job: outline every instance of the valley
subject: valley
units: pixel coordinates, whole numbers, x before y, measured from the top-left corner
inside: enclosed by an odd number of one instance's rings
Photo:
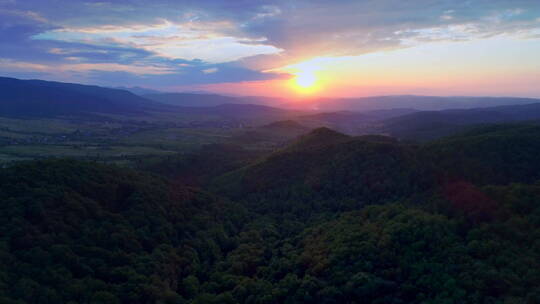
[[[291,109],[244,103],[192,107],[160,104],[118,89],[98,89],[107,102],[90,110],[71,105],[39,112],[0,112],[0,262],[0,302],[5,303],[290,303],[352,303],[349,299],[360,298],[369,303],[536,303],[540,298],[539,279],[540,167],[540,103],[432,111],[407,108],[328,112]],[[40,93],[52,86],[56,95],[61,87],[71,98],[82,91],[88,97],[92,89],[80,86],[40,83]],[[17,106],[25,108],[23,98]]]
[[[327,127],[351,135],[381,134],[395,137],[401,140],[424,141],[453,134],[471,127],[483,124],[540,120],[540,100],[526,100],[532,104],[462,109],[450,109],[438,111],[425,111],[409,108],[382,108],[378,110],[324,112],[273,107],[249,102],[259,102],[268,103],[268,99],[196,94],[148,95],[152,100],[121,90],[80,85],[51,82],[27,81],[4,78],[0,83],[7,87],[15,84],[25,89],[14,95],[1,96],[5,103],[16,98],[22,98],[17,104],[21,112],[12,107],[0,109],[0,165],[6,166],[18,160],[70,157],[132,166],[149,157],[169,156],[178,153],[188,153],[209,144],[239,144],[251,149],[271,151],[314,128]],[[77,98],[79,106],[58,104],[48,105],[46,110],[29,112],[24,110],[38,103],[47,103],[47,93],[56,98]],[[89,108],[84,100],[94,96],[103,100],[99,107]],[[427,103],[432,99],[421,98],[420,108]],[[173,105],[171,98],[179,100],[188,99],[184,104],[177,102]],[[394,103],[404,98],[399,96],[394,100],[386,98]],[[505,99],[493,99],[493,103],[502,103]],[[157,102],[166,97],[169,104]],[[198,101],[202,102],[200,106],[192,106]],[[515,102],[512,98],[505,102]]]

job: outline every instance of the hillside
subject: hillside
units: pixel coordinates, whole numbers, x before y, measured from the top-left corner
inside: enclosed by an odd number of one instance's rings
[[[319,128],[300,138],[282,150],[273,153],[259,162],[221,177],[215,183],[216,188],[236,198],[243,197],[247,193],[259,193],[263,196],[282,198],[272,201],[273,206],[264,208],[302,208],[289,202],[299,195],[305,195],[314,199],[321,200],[322,208],[340,209],[345,202],[341,199],[354,197],[357,204],[388,201],[423,190],[431,181],[415,152],[417,147],[390,141],[383,137],[373,136],[351,137],[326,128]]]
[[[207,183],[215,177],[248,165],[253,161],[262,156],[266,151],[261,151],[254,149],[246,149],[239,145],[231,144],[210,144],[203,146],[197,150],[190,153],[170,156],[164,159],[148,160],[140,166],[140,169],[165,176],[177,183],[184,185],[201,186]]]
[[[540,103],[534,103],[532,104],[505,106],[459,110],[427,111],[417,112],[388,119],[383,121],[383,126],[379,128],[380,132],[388,133],[399,138],[408,138],[425,140],[453,134],[469,126],[483,124],[514,122],[533,120],[540,120]]]
[[[537,125],[522,124],[493,126],[474,129],[468,132],[421,145],[413,145],[399,142],[383,136],[347,136],[325,128],[315,130],[283,149],[273,153],[257,163],[228,174],[216,180],[216,188],[235,197],[242,197],[247,193],[260,193],[264,196],[293,198],[300,193],[322,199],[353,198],[367,203],[391,201],[396,198],[421,193],[427,189],[458,181],[464,181],[480,185],[493,184],[505,184],[512,182],[530,183],[540,179],[540,164],[537,160],[537,151],[540,151],[540,132]],[[286,200],[280,203],[288,204]]]
[[[121,119],[123,124],[127,121],[138,121],[186,125],[201,126],[223,126],[262,125],[296,116],[304,112],[283,109],[264,105],[252,104],[232,98],[227,99],[228,103],[218,102],[203,106],[186,103],[179,105],[173,105],[162,103],[139,96],[125,90],[86,85],[36,80],[20,80],[12,78],[0,78],[0,117],[23,119],[49,118],[64,119],[68,116],[81,116],[98,121],[106,119],[111,121]],[[194,94],[186,94],[198,98],[206,95]],[[238,103],[229,103],[234,100]]]
[[[76,84],[44,81],[38,80],[22,80],[0,77],[0,116],[30,117],[44,117],[70,114],[89,113],[120,113],[124,114],[137,113],[146,110],[163,108],[160,104],[143,98],[126,91],[122,90]]]
[[[537,154],[540,149],[540,125],[536,123],[523,123],[521,124],[498,124],[472,128],[461,133],[424,144],[423,149],[424,156],[437,166],[441,175],[451,180],[466,180],[478,184],[507,184],[512,182],[531,183],[540,179],[540,163]]]

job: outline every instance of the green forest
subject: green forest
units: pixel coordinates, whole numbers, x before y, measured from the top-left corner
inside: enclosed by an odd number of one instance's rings
[[[57,159],[18,162],[0,171],[0,303],[12,304],[33,303],[161,303],[165,304],[250,303],[362,303],[385,304],[418,303],[475,303],[496,304],[540,303],[540,127],[536,124],[483,125],[455,135],[421,143],[407,142],[384,136],[348,136],[326,128],[319,128],[273,151],[251,150],[232,144],[214,144],[190,153],[149,160],[132,168],[81,160]]]

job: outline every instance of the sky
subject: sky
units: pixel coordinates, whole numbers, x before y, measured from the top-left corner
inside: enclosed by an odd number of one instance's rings
[[[128,87],[137,86],[164,91],[209,91],[226,94],[270,96],[295,98],[316,97],[343,97],[410,94],[452,96],[507,96],[540,97],[540,0],[534,0],[278,0],[119,0],[111,1],[67,0],[0,0],[0,76],[94,84],[111,87]]]

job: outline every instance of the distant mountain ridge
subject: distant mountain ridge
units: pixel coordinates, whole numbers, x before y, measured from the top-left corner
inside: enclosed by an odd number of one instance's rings
[[[150,109],[161,108],[160,104],[136,95],[125,90],[113,89],[96,86],[36,80],[22,80],[11,78],[0,77],[0,115],[9,116],[48,116],[70,114],[86,112],[107,113],[135,113]]]
[[[382,129],[383,132],[388,133],[394,136],[403,138],[414,137],[421,139],[430,139],[445,135],[449,135],[469,125],[531,121],[540,120],[540,103],[532,103],[532,104],[500,106],[496,107],[468,109],[433,111],[422,111],[395,117],[385,120]]]
[[[11,78],[0,78],[0,116],[9,117],[52,117],[66,115],[91,114],[117,114],[128,115],[135,114],[140,115],[151,114],[155,112],[171,112],[189,115],[210,116],[218,119],[233,120],[263,124],[278,120],[282,120],[300,114],[300,112],[258,104],[252,104],[247,101],[236,102],[236,98],[217,95],[210,95],[218,101],[209,103],[205,106],[192,106],[189,102],[177,105],[164,103],[139,96],[126,90],[116,89],[87,85],[37,80],[22,80]],[[208,95],[194,94],[180,94],[184,96],[191,96],[195,100],[205,99]]]
[[[128,91],[134,94],[141,96],[151,94],[160,94],[164,92],[156,90],[141,87],[137,86],[133,87],[116,87],[113,89],[118,89]]]
[[[251,104],[271,106],[282,106],[283,100],[277,98],[263,97],[244,97],[230,96],[200,92],[183,92],[181,93],[172,93],[150,94],[144,95],[144,97],[161,103],[178,106],[195,107],[205,107],[218,106],[224,104]]]
[[[424,111],[432,111],[452,109],[465,109],[536,103],[540,103],[540,99],[532,98],[504,97],[476,97],[458,96],[454,97],[409,95],[379,96],[352,98],[315,98],[298,101],[292,101],[285,98],[278,98],[254,96],[228,96],[216,94],[192,93],[165,93],[144,95],[144,97],[159,102],[179,106],[194,106],[198,107],[213,106],[226,103],[243,104],[253,104],[268,105],[290,109],[296,109],[300,108],[322,112],[333,112],[352,111],[356,112],[377,111],[393,111],[400,110],[404,112],[417,110]]]
[[[453,97],[431,96],[405,95],[399,95],[395,96],[379,96],[355,98],[323,98],[311,100],[305,103],[320,111],[361,111],[386,110],[400,108],[409,108],[426,111],[428,110],[465,109],[491,107],[509,105],[515,105],[536,103],[540,103],[540,99],[530,98],[504,97]]]
[[[200,113],[225,117],[257,119],[264,116],[265,122],[292,119],[294,115],[307,115],[311,113],[320,113],[313,116],[302,117],[302,121],[323,121],[325,124],[304,124],[308,126],[325,126],[334,127],[346,132],[357,129],[355,124],[376,120],[389,119],[413,113],[417,111],[436,111],[454,109],[454,114],[450,112],[435,114],[441,117],[450,115],[471,115],[478,118],[461,118],[469,121],[494,122],[512,120],[534,119],[540,115],[537,109],[527,108],[520,109],[502,108],[496,112],[506,111],[505,116],[497,120],[494,114],[485,113],[488,117],[479,120],[480,110],[496,107],[511,107],[536,103],[540,103],[540,99],[503,97],[462,97],[404,96],[387,96],[356,98],[323,98],[294,102],[279,98],[251,96],[243,97],[198,93],[163,93],[140,96],[126,90],[87,85],[37,80],[21,80],[12,78],[0,77],[0,116],[49,116],[82,113],[141,113],[147,111],[171,111],[185,113]],[[477,108],[475,113],[462,113],[455,109],[470,109]],[[130,88],[134,90],[142,89],[141,94],[148,91],[142,88]]]

